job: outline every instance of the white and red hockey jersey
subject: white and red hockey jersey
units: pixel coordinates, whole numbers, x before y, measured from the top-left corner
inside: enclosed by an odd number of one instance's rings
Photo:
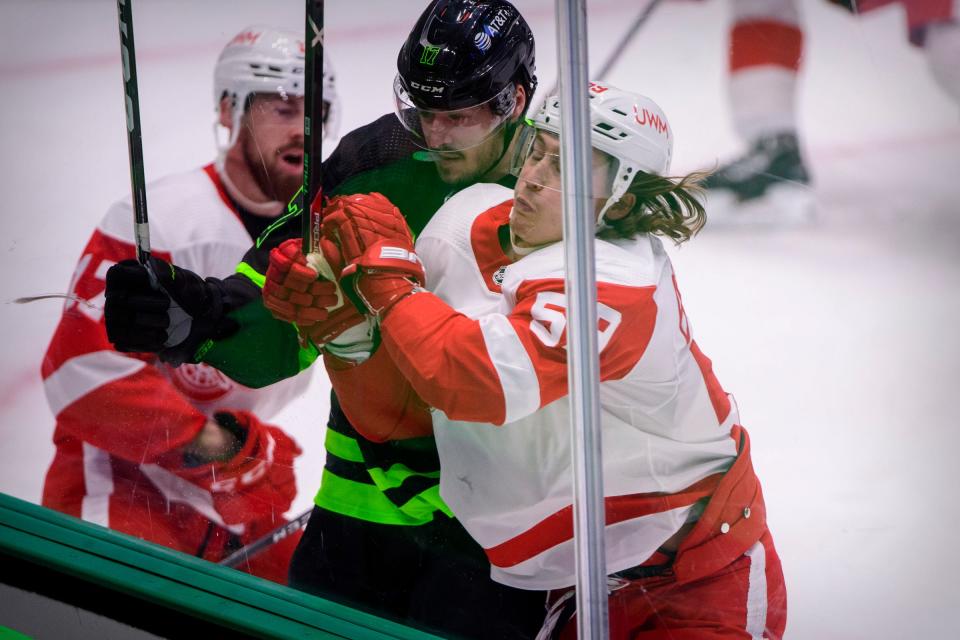
[[[116,262],[135,257],[131,203],[129,199],[114,203],[93,233],[75,270],[70,289],[81,301],[68,300],[41,367],[48,404],[56,417],[55,458],[46,476],[43,505],[107,526],[176,547],[185,546],[173,538],[183,533],[184,521],[163,522],[175,510],[196,513],[240,536],[245,525],[225,524],[207,491],[177,474],[184,462],[178,448],[192,440],[210,415],[221,409],[249,410],[265,421],[305,388],[309,378],[304,374],[258,391],[244,387],[207,365],[167,366],[150,354],[125,354],[114,351],[105,334],[103,310],[106,271]],[[213,164],[203,168],[164,178],[147,186],[153,254],[201,275],[223,277],[233,273],[252,241]],[[141,501],[152,523],[136,521],[144,516],[129,503]]]
[[[433,411],[434,432],[441,461],[441,495],[472,536],[486,549],[496,581],[526,589],[557,589],[575,584],[572,512],[572,473],[566,350],[566,306],[563,244],[548,245],[511,264],[499,246],[498,229],[508,222],[513,193],[498,185],[476,185],[449,199],[419,236],[416,249],[426,269],[428,294],[414,294],[393,307],[382,323],[383,341],[400,370]],[[611,573],[641,564],[703,508],[741,452],[748,455],[735,474],[750,493],[745,502],[760,498],[733,400],[723,391],[692,336],[670,262],[658,238],[644,235],[626,241],[596,241],[604,483],[607,519],[606,536],[607,572]]]

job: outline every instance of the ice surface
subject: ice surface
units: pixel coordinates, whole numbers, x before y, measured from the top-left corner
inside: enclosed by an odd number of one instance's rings
[[[790,598],[788,638],[950,638],[957,633],[960,503],[954,494],[960,441],[955,396],[960,373],[960,110],[934,86],[919,52],[905,43],[903,13],[897,6],[856,19],[821,0],[801,2],[808,44],[801,76],[799,115],[817,186],[820,216],[816,226],[791,230],[708,231],[672,255],[695,334],[727,390],[735,394],[754,443],[754,462],[763,483],[773,534],[784,564]],[[50,458],[53,422],[39,380],[40,359],[61,311],[56,300],[15,306],[14,297],[64,291],[82,247],[107,205],[129,191],[115,3],[108,0],[4,0],[0,5],[0,146],[3,187],[0,304],[4,362],[0,378],[0,491],[37,502]],[[155,1],[134,4],[147,179],[203,164],[213,158],[211,68],[224,41],[249,23],[270,23],[302,29],[301,1]],[[724,96],[727,0],[663,3],[606,80],[647,93],[663,106],[676,132],[676,169],[704,168],[739,151]],[[420,8],[419,1],[327,2],[327,45],[337,71],[344,132],[390,111],[396,52]],[[328,385],[318,376],[312,389],[276,421],[294,434],[307,452],[297,464],[300,492],[293,513],[309,507],[322,469]],[[591,56],[598,65],[638,9],[623,1],[593,0],[589,5]],[[517,1],[538,37],[540,86],[551,86],[555,79],[553,4],[547,0]]]

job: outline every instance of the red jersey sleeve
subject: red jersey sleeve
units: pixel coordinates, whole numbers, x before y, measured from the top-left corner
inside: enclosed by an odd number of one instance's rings
[[[503,424],[526,416],[567,394],[567,305],[563,280],[550,278],[526,281],[517,290],[516,303],[508,315],[490,314],[474,319],[458,313],[432,294],[415,294],[395,305],[381,324],[384,343],[399,368],[425,402],[445,412],[450,419]],[[602,381],[623,378],[640,360],[652,335],[657,311],[653,296],[656,287],[629,286],[602,282],[598,284],[598,335]]]
[[[46,352],[41,369],[47,399],[61,430],[121,458],[140,463],[161,463],[167,453],[193,439],[207,419],[169,381],[153,364],[155,356],[118,353],[108,342],[103,319],[103,308],[106,272],[115,262],[135,256],[134,246],[97,230],[89,241],[75,270],[69,292],[78,298],[66,301],[61,319]],[[170,256],[157,252],[158,257],[169,260]]]

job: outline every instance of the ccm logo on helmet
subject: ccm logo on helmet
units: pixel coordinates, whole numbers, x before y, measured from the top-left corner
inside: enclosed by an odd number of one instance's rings
[[[437,86],[421,84],[415,81],[411,81],[411,86],[415,89],[423,92],[429,94],[442,94],[444,90],[444,86]]]

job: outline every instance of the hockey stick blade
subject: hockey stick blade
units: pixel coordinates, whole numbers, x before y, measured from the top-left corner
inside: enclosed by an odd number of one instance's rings
[[[102,309],[102,308],[74,294],[52,293],[32,296],[19,297],[9,302],[16,304],[26,304],[42,300],[53,299],[63,299],[72,301],[92,309]]]

